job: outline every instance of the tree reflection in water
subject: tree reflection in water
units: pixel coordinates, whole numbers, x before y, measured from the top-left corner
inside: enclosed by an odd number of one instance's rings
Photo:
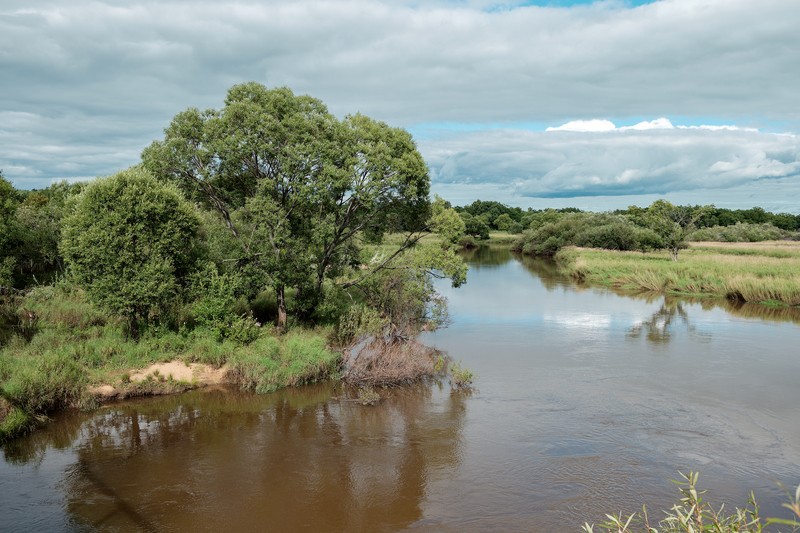
[[[648,341],[654,343],[668,343],[671,339],[675,329],[680,327],[689,334],[696,337],[710,337],[709,333],[698,333],[695,326],[691,324],[689,315],[685,309],[683,301],[675,298],[664,297],[660,306],[647,320],[636,323],[628,332],[629,338],[640,338],[644,332]]]
[[[235,392],[198,392],[179,396],[120,403],[81,417],[64,417],[26,439],[20,439],[15,456],[18,461],[33,460],[56,441],[73,443],[77,459],[63,482],[68,511],[77,523],[96,528],[159,530],[169,529],[286,530],[375,530],[404,527],[419,520],[428,481],[439,472],[451,470],[459,464],[465,395],[438,390],[436,384],[384,390],[385,400],[373,408],[332,398],[334,386],[329,384],[257,396]]]

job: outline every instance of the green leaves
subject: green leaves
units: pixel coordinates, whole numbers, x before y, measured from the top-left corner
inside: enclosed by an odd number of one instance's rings
[[[296,95],[287,88],[269,89],[259,83],[250,82],[230,87],[223,109],[202,112],[191,108],[177,115],[165,132],[165,140],[155,142],[142,153],[143,164],[161,180],[176,182],[189,195],[219,213],[233,235],[241,244],[242,255],[228,258],[260,283],[262,288],[271,285],[277,295],[280,323],[285,317],[284,289],[295,288],[303,295],[305,309],[312,309],[321,299],[325,280],[339,276],[353,262],[361,235],[376,241],[386,232],[399,229],[417,231],[425,227],[429,214],[429,179],[426,166],[409,133],[357,113],[341,121],[329,113],[323,102],[309,96]]]
[[[135,335],[138,323],[155,315],[179,293],[196,260],[196,237],[200,221],[193,208],[174,187],[159,183],[145,170],[135,167],[92,183],[80,196],[75,210],[64,222],[61,248],[71,272],[95,302],[109,311],[124,316],[128,321]]]

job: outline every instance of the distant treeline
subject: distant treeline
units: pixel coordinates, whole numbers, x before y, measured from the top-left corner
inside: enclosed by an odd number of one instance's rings
[[[496,201],[475,200],[472,204],[454,207],[461,215],[468,227],[467,233],[479,237],[493,230],[520,233],[533,225],[538,226],[543,221],[553,222],[561,215],[569,213],[592,213],[573,207],[554,209],[524,209],[517,207],[511,207]],[[695,222],[696,228],[710,228],[716,226],[732,226],[738,224],[769,224],[785,231],[797,231],[800,227],[800,216],[787,213],[771,213],[760,207],[733,210],[709,205],[705,206],[696,205],[692,206],[675,206],[681,210],[686,211],[690,219],[694,213],[699,214]],[[613,215],[640,216],[647,208],[632,206],[626,209],[619,209],[608,213]]]
[[[507,206],[499,202],[478,200],[467,206],[455,207],[465,223],[465,233],[473,238],[484,239],[494,230],[520,234],[513,247],[518,251],[532,255],[552,256],[561,248],[568,245],[619,250],[643,250],[668,249],[675,260],[688,240],[700,241],[751,242],[780,239],[795,238],[800,227],[800,216],[786,213],[770,213],[759,207],[734,210],[711,206],[677,206],[661,199],[646,207],[632,206],[626,209],[600,213],[588,212],[573,208],[534,210]]]

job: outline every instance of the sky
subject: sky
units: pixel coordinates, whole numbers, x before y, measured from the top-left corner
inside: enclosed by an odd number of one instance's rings
[[[432,191],[459,206],[480,199],[533,208],[574,206],[597,211],[646,204],[661,198],[680,204],[712,204],[733,209],[761,206],[770,211],[800,213],[800,3],[796,0],[514,1],[492,0],[265,0],[261,1],[159,0],[1,0],[0,5],[0,169],[17,188],[41,188],[59,180],[85,180],[114,173],[137,163],[143,147],[160,138],[173,115],[189,107],[220,108],[229,86],[251,80],[319,98],[339,117],[358,112],[411,131],[430,169]]]

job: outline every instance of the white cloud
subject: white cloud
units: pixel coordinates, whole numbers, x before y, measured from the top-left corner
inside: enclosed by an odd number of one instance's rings
[[[733,125],[682,125],[674,126],[672,122],[666,118],[662,117],[649,121],[643,121],[630,126],[617,127],[612,121],[605,119],[573,120],[560,126],[546,128],[547,132],[556,131],[562,131],[592,133],[615,131],[628,131],[633,130],[637,131],[679,129],[721,131],[742,131],[759,132],[758,128],[741,127]]]
[[[636,130],[641,131],[661,129],[673,129],[674,127],[672,123],[669,119],[663,117],[650,121],[646,121],[640,122],[632,126],[618,128],[623,131],[628,130]]]
[[[581,132],[601,132],[612,131],[616,129],[616,127],[614,123],[608,120],[602,119],[592,119],[590,120],[579,120],[571,121],[557,127],[548,127],[545,131],[558,131]]]

